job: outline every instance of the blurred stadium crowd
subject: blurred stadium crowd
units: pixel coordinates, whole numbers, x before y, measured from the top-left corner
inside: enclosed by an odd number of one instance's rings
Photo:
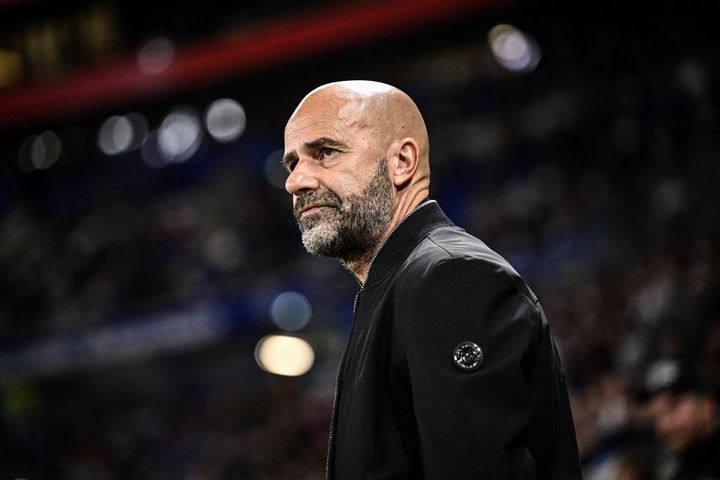
[[[0,473],[6,478],[126,479],[130,478],[219,479],[314,479],[322,476],[335,365],[348,331],[355,284],[335,262],[309,258],[301,249],[289,202],[275,168],[282,143],[282,123],[304,91],[316,86],[307,82],[295,87],[285,111],[248,108],[248,130],[231,146],[206,143],[189,162],[154,170],[130,155],[126,163],[92,167],[80,162],[39,172],[8,175],[0,208],[0,427]],[[581,23],[576,12],[515,13],[514,21],[536,38],[544,56],[533,72],[517,74],[497,66],[485,42],[486,27],[455,41],[364,70],[338,69],[338,74],[369,75],[396,84],[417,100],[430,128],[433,168],[433,194],[452,219],[509,259],[541,298],[563,357],[586,477],[592,479],[669,479],[685,449],[672,447],[679,430],[661,426],[661,401],[679,403],[682,395],[711,395],[720,385],[720,139],[718,42],[702,12],[657,9],[657,16]],[[154,314],[189,309],[200,302],[225,312],[228,333],[205,344],[103,364],[53,368],[56,358],[45,352],[48,365],[31,368],[12,362],[28,345],[112,325],[125,325]],[[274,329],[265,312],[272,296],[289,288],[303,292],[313,304],[313,319],[301,333],[316,349],[316,366],[302,378],[283,378],[261,372],[251,356],[255,340]]]

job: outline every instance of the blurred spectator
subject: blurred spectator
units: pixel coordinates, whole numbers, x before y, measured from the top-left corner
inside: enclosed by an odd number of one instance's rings
[[[642,21],[590,18],[565,3],[560,9],[539,5],[531,16],[513,8],[505,12],[533,32],[544,54],[536,72],[517,75],[498,68],[478,34],[484,20],[474,19],[461,38],[416,36],[411,39],[418,55],[398,55],[385,45],[352,55],[352,68],[325,63],[316,75],[376,76],[401,86],[421,103],[433,136],[435,196],[454,219],[509,259],[536,289],[555,332],[566,370],[587,480],[667,480],[703,464],[703,445],[717,447],[717,400],[708,393],[720,386],[720,127],[719,40],[711,13],[687,5],[670,12],[665,1],[643,11]],[[287,117],[266,104],[268,98],[292,93],[274,91],[269,77],[243,95],[260,100],[246,106],[249,130],[235,143],[221,146],[206,142],[193,159],[157,170],[145,166],[139,152],[111,158],[89,153],[81,158],[61,158],[51,169],[29,173],[17,172],[10,147],[0,174],[0,359],[32,343],[131,321],[148,313],[181,310],[194,301],[213,301],[224,306],[243,333],[214,344],[141,363],[61,370],[48,355],[48,377],[16,378],[0,384],[0,478],[53,479],[294,479],[322,477],[335,363],[324,361],[343,348],[355,287],[334,263],[309,265],[300,247],[286,192],[267,181],[265,162],[280,145],[282,128],[270,120]],[[266,305],[287,283],[302,284],[313,304],[312,320],[304,331],[319,351],[317,366],[303,379],[266,378],[253,362],[252,346],[270,327]],[[634,394],[645,382],[644,373],[655,358],[671,356],[694,366],[705,388],[654,394],[651,403]],[[298,79],[298,91],[304,91],[305,65],[293,65],[281,74]],[[226,348],[237,356],[209,361],[206,356]],[[247,369],[213,380],[229,365],[244,365]]]
[[[656,462],[657,476],[662,479],[683,480],[701,480],[720,479],[720,411],[715,390],[711,390],[697,375],[689,365],[673,360],[658,360],[649,369],[647,381],[650,398],[649,407],[657,434],[667,455],[661,455]]]

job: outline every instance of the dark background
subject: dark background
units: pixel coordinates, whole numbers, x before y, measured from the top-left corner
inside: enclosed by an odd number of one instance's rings
[[[720,382],[720,319],[716,311],[720,274],[718,90],[718,40],[709,7],[664,1],[629,6],[603,2],[402,2],[227,2],[222,0],[158,2],[0,1],[0,477],[36,479],[321,479],[336,366],[348,332],[356,283],[335,261],[309,257],[302,248],[286,192],[268,180],[267,169],[276,170],[285,122],[304,94],[322,83],[343,79],[372,79],[395,84],[417,100],[431,134],[432,193],[453,220],[509,259],[541,298],[564,359],[585,473],[590,478],[647,478],[653,445],[641,396],[645,369],[657,358],[668,355],[695,365],[710,385]],[[138,112],[153,132],[179,104],[201,114],[217,98],[233,98],[244,107],[248,128],[230,144],[217,142],[205,132],[197,152],[184,162],[152,168],[139,149],[108,156],[97,148],[98,129],[109,116]],[[272,301],[285,290],[302,293],[312,305],[311,321],[295,335],[308,341],[317,355],[311,371],[297,378],[269,374],[259,367],[253,354],[258,340],[281,329],[269,318]],[[487,34],[497,23],[510,23],[532,37],[543,54],[536,68],[524,73],[505,70],[493,58]],[[148,41],[160,36],[173,44],[172,63],[149,76],[136,69],[136,55]],[[365,31],[350,39],[338,23],[374,11]],[[414,4],[426,14],[395,13],[398,6]],[[44,151],[32,153],[37,138],[54,138]]]

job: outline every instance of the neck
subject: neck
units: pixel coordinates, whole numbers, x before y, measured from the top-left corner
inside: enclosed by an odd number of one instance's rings
[[[389,236],[400,223],[418,206],[423,202],[428,199],[429,192],[426,190],[419,190],[414,195],[399,197],[396,207],[388,227],[381,237],[379,242],[368,252],[357,259],[349,260],[342,260],[341,262],[356,278],[361,285],[365,285],[372,260],[378,252]]]
[[[363,286],[366,282],[370,264],[373,255],[376,250],[373,250],[373,254],[365,256],[361,259],[350,261],[341,260],[342,265],[354,275],[358,282]]]

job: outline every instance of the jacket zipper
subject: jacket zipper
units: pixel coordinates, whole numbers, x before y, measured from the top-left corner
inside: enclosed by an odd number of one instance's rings
[[[328,444],[328,449],[326,459],[325,479],[330,480],[330,469],[334,440],[337,402],[339,395],[339,390],[345,358],[351,342],[356,320],[356,312],[359,296],[362,292],[365,284],[360,284],[360,287],[355,296],[353,307],[353,313],[351,331],[346,345],[340,360],[335,384],[329,433]],[[422,207],[434,201],[427,200],[416,207],[395,226],[385,238],[373,255],[368,265],[366,280],[369,278],[370,271],[375,260],[385,244],[392,235],[407,218]]]
[[[369,263],[367,272],[366,281],[369,277],[370,271],[375,260],[385,244],[393,234],[405,221],[408,218],[414,213],[421,208],[429,204],[434,202],[434,200],[426,200],[426,201],[417,206],[400,221],[390,232],[381,243],[379,248],[375,252],[371,258]],[[359,293],[363,291],[364,284],[361,284]]]
[[[356,314],[356,310],[359,296],[362,291],[362,284],[360,290],[356,293],[353,305],[353,313],[351,331],[346,345],[342,355],[341,356],[337,373],[333,397],[332,412],[329,430],[328,447],[326,458],[325,480],[330,480],[330,469],[333,446],[334,446],[334,439],[336,415],[336,410],[339,393],[339,389],[344,363],[345,357],[349,348],[355,325]]]

